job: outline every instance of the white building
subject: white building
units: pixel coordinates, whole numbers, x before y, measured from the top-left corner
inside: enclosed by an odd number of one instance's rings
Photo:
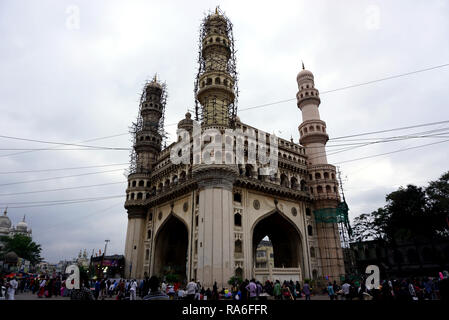
[[[5,236],[13,237],[16,234],[22,234],[30,237],[32,236],[32,232],[31,228],[27,228],[29,227],[25,221],[25,215],[22,220],[14,227],[10,219],[7,215],[7,209],[5,209],[3,214],[0,218],[0,237]],[[0,240],[0,250],[3,246],[3,244]]]

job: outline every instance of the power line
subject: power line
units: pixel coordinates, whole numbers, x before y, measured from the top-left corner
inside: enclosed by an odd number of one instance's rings
[[[43,172],[57,171],[74,170],[83,169],[94,168],[107,167],[112,166],[116,166],[129,165],[129,163],[120,163],[116,164],[101,165],[89,166],[78,167],[58,168],[46,169],[26,170],[18,171],[0,172],[0,174],[15,174],[24,173]]]
[[[123,151],[128,151],[132,149],[130,148],[105,148],[101,147],[99,148],[67,148],[63,149],[47,148],[0,148],[0,151],[51,151],[72,151],[76,150],[81,151],[95,151],[102,150]]]
[[[92,200],[105,199],[119,197],[126,196],[124,195],[118,195],[114,196],[105,196],[101,197],[81,198],[70,199],[58,200],[53,200],[33,201],[16,202],[0,203],[0,206],[5,206],[10,204],[14,205],[15,204],[32,204],[53,203],[62,203],[69,202],[88,201]]]
[[[10,193],[0,194],[0,196],[11,196],[16,195],[31,194],[49,192],[78,189],[103,186],[109,185],[122,184],[126,182],[127,181],[122,181],[120,182],[104,183],[102,184],[88,185],[72,187],[62,188],[50,189],[34,191],[23,192],[15,193]]]
[[[328,140],[334,140],[346,138],[355,137],[361,136],[387,132],[404,130],[414,128],[428,126],[449,123],[449,120],[445,120],[443,121],[435,122],[416,125],[404,127],[389,129],[377,131],[370,132],[352,135],[337,137]]]
[[[112,170],[101,171],[95,172],[86,173],[75,175],[63,176],[40,179],[37,179],[33,180],[23,181],[8,183],[0,184],[0,186],[16,185],[17,184],[28,183],[46,181],[58,179],[68,178],[75,177],[92,175],[97,174],[113,172],[121,171],[124,169],[114,169]]]
[[[335,164],[339,164],[351,162],[361,160],[377,157],[385,155],[392,154],[409,150],[419,148],[437,144],[444,143],[449,141],[449,139],[445,140],[432,143],[425,144],[417,146],[406,148],[401,149],[389,152],[373,155],[359,158],[342,161],[334,163]]]
[[[35,205],[14,206],[8,206],[8,208],[26,208],[37,207],[52,206],[63,205],[72,204],[76,204],[88,202],[98,201],[107,200],[115,198],[125,197],[125,195],[121,195],[123,196],[113,196],[100,198],[88,200],[77,201],[58,203],[51,203]]]
[[[81,141],[79,142],[82,143],[96,141],[112,138],[125,135],[127,135],[130,133],[123,133],[119,134],[116,134],[102,137],[89,139]],[[13,153],[6,154],[4,155],[0,155],[0,157],[4,157],[22,154],[34,152],[39,151],[40,150],[28,150],[30,151],[25,151]],[[58,149],[58,147],[53,148],[56,149]]]
[[[59,145],[70,146],[74,146],[86,148],[105,149],[117,150],[121,150],[125,148],[122,148],[111,147],[97,146],[85,145],[73,143],[56,142],[52,141],[40,140],[25,138],[16,137],[10,136],[0,135],[0,138],[16,140],[32,142],[39,143],[48,144]],[[0,149],[0,150],[23,150],[19,149]],[[29,150],[33,150],[35,149],[29,149]],[[40,150],[41,149],[37,149],[35,150]],[[42,149],[45,150],[49,150],[47,149]],[[23,149],[24,150],[28,150],[27,149]]]
[[[414,74],[428,71],[449,66],[449,62],[445,64],[439,65],[423,69],[413,71],[405,73],[389,76],[373,80],[347,86],[329,90],[320,92],[320,96],[321,95],[338,91],[346,90],[352,88],[363,86],[379,82],[393,79],[410,75]],[[240,112],[249,110],[259,108],[265,107],[278,104],[293,101],[297,98],[292,98],[290,99],[286,99],[273,102],[244,108],[239,108]]]

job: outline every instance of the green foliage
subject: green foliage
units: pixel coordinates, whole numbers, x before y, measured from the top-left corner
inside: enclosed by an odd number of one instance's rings
[[[20,257],[30,261],[33,266],[43,260],[40,255],[42,249],[40,245],[32,241],[31,237],[24,235],[20,234],[16,234],[12,237],[2,237],[1,241],[4,243],[4,247],[2,250],[3,255],[9,252],[13,251]]]
[[[386,196],[387,205],[369,214],[362,214],[354,219],[353,230],[354,240],[361,241],[370,239],[383,240],[390,242],[401,240],[408,241],[417,238],[423,238],[430,239],[438,237],[449,237],[449,227],[446,219],[449,217],[449,172],[443,175],[436,181],[431,181],[427,188],[418,187],[414,185],[407,185],[407,188],[402,187]]]
[[[166,275],[165,276],[165,280],[169,283],[174,283],[180,281],[180,276],[178,274],[170,273]]]
[[[238,286],[239,285],[243,282],[243,279],[240,277],[236,276],[232,276],[228,281],[229,286],[230,285],[234,285],[236,282]]]

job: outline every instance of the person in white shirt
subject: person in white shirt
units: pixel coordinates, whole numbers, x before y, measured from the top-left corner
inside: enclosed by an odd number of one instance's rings
[[[346,300],[349,300],[350,296],[350,289],[351,285],[349,283],[345,282],[342,286],[342,290]]]
[[[136,296],[137,282],[134,278],[130,283],[129,288],[130,286],[130,300],[136,300]]]
[[[197,285],[194,281],[194,279],[192,279],[187,285],[187,299],[190,300],[194,300],[195,294],[197,290]]]
[[[18,283],[15,277],[9,282],[8,293],[8,300],[15,300],[15,291],[16,291],[18,287]]]
[[[161,290],[165,295],[167,292],[167,285],[164,280],[161,285]]]

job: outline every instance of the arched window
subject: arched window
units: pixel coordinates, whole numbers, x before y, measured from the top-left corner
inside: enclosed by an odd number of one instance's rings
[[[220,78],[218,77],[216,78],[215,79],[215,84],[220,84]]]
[[[253,167],[251,165],[247,164],[245,167],[245,176],[248,177],[253,177]]]
[[[240,227],[242,226],[242,218],[240,214],[240,212],[239,214],[238,212],[234,214],[234,225]]]
[[[322,193],[323,191],[323,190],[322,186],[317,186],[317,193]]]
[[[311,211],[310,208],[306,208],[306,215],[309,216],[311,215]]]
[[[331,175],[332,180],[333,179],[335,179],[335,174],[333,172]]]
[[[206,83],[207,85],[211,85],[212,83],[212,78],[207,78]]]
[[[143,186],[142,187],[144,186],[144,181],[142,180],[139,181],[139,186]]]
[[[298,186],[297,179],[295,177],[292,177],[291,180],[291,188],[296,190],[297,188],[298,190]]]
[[[331,192],[331,187],[328,185],[326,185],[326,192],[329,193]]]
[[[171,180],[167,179],[164,184],[165,187],[169,187],[170,185],[170,181]]]
[[[243,269],[239,267],[239,269],[238,267],[235,271],[235,276],[241,279],[243,278]]]
[[[316,172],[315,175],[315,179],[317,180],[321,179],[321,174],[318,172]]]
[[[307,228],[308,234],[309,236],[313,236],[313,227],[310,225],[309,224]]]
[[[302,191],[306,191],[307,185],[306,187],[306,182],[305,180],[301,180],[300,185],[300,190]]]
[[[285,174],[281,174],[281,186],[285,187],[289,187],[289,183],[288,178]]]
[[[172,180],[173,184],[177,184],[178,182],[178,176],[176,175],[172,177],[174,178]]]
[[[148,230],[147,233],[147,239],[151,239],[151,230]]]
[[[241,194],[239,192],[235,192],[234,195],[234,201],[237,202],[241,203],[242,199],[241,201]]]
[[[184,171],[182,171],[180,175],[180,180],[181,182],[186,180],[186,172]]]
[[[140,192],[138,193],[137,194],[137,199],[139,200],[143,198],[143,194]]]
[[[132,181],[132,186],[135,187],[136,187],[136,181],[134,181],[136,180]]]
[[[315,258],[315,249],[316,248],[312,247],[310,249],[310,256],[313,258]]]
[[[134,193],[131,193],[131,200],[134,200]]]
[[[150,182],[149,179],[146,183],[146,187],[150,187]]]
[[[238,253],[242,253],[242,241],[240,240],[236,240],[235,243],[235,252]]]
[[[324,179],[329,179],[329,173],[328,172],[324,172]]]

